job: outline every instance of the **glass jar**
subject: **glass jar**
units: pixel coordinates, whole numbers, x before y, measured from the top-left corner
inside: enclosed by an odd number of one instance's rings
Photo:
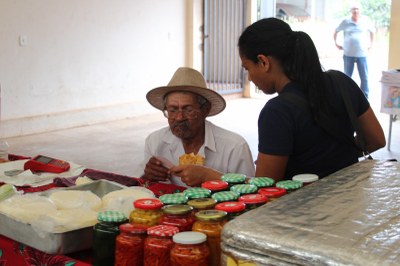
[[[174,245],[171,251],[171,266],[209,266],[209,259],[210,251],[206,243],[207,237],[204,233],[198,232],[181,232],[174,235],[173,238]]]
[[[114,266],[125,266],[129,265],[134,266],[138,266],[143,265],[144,246],[144,242],[147,234],[147,230],[146,226],[142,225],[134,225],[130,223],[126,223],[119,226],[120,234],[116,238],[115,258],[115,262]]]
[[[309,185],[310,184],[314,182],[319,180],[319,176],[315,174],[300,174],[293,176],[292,179],[293,180],[302,182],[303,186]]]
[[[194,214],[199,211],[204,210],[208,210],[213,209],[216,204],[216,200],[212,198],[203,198],[201,199],[196,199],[190,200],[186,203],[190,206],[193,207],[193,212]]]
[[[204,211],[200,211],[196,213],[196,220],[192,227],[192,231],[200,232],[207,235],[207,244],[209,248],[210,252],[210,265],[217,266],[221,265],[221,246],[220,248],[221,240],[221,235],[222,229],[224,225],[227,221],[226,219],[227,213],[223,211],[215,210],[206,210]]]
[[[237,217],[245,212],[246,207],[245,203],[241,202],[233,201],[228,201],[230,202],[226,202],[218,203],[215,207],[216,210],[225,211],[227,214],[227,220],[229,221]]]
[[[282,188],[275,187],[272,187],[268,188],[262,188],[258,190],[258,194],[261,194],[267,196],[268,200],[268,202],[271,202],[285,195],[286,195],[286,190]]]
[[[145,225],[149,227],[151,226],[158,225],[163,214],[162,209],[163,203],[159,199],[151,198],[145,198],[141,199],[135,200],[133,204],[135,209],[130,213],[130,222],[134,224],[140,224]]]
[[[249,184],[239,184],[237,185],[233,185],[230,189],[230,190],[235,192],[239,194],[240,195],[244,195],[249,194],[256,193],[258,189],[257,186]]]
[[[225,191],[229,189],[229,185],[226,181],[220,180],[210,180],[212,181],[208,181],[201,184],[201,187],[207,189],[211,191],[211,194],[222,191]]]
[[[180,232],[187,231],[191,231],[194,220],[192,213],[193,208],[191,206],[187,205],[167,205],[162,208],[164,214],[160,221],[160,224],[165,225],[169,225],[174,226],[178,228]]]
[[[187,189],[183,192],[185,196],[189,199],[190,199],[209,198],[211,195],[211,191],[207,189],[198,187],[193,187],[195,188],[189,188]]]
[[[275,183],[274,179],[267,177],[252,177],[254,178],[250,178],[247,182],[248,184],[255,185],[258,189],[267,187],[271,187]]]
[[[267,196],[266,196],[262,194],[247,194],[249,195],[244,195],[240,197],[239,198],[239,202],[241,202],[245,203],[246,207],[246,211],[251,210],[261,206],[265,204],[268,200]]]
[[[104,211],[98,213],[98,223],[94,226],[93,237],[93,266],[105,266],[114,265],[116,237],[119,235],[119,226],[124,223],[128,221],[124,213],[117,211]]]
[[[188,199],[183,193],[175,193],[171,194],[165,194],[159,197],[159,199],[164,205],[168,205],[183,204],[187,203]]]
[[[285,189],[288,194],[295,191],[303,186],[303,183],[299,181],[295,180],[285,180],[277,182],[275,186],[281,188]]]
[[[230,201],[234,201],[238,199],[240,195],[237,192],[233,191],[221,191],[223,192],[218,192],[212,195],[212,198],[216,200],[218,203],[223,202]]]
[[[158,225],[147,228],[147,232],[148,236],[145,241],[144,248],[144,266],[170,266],[170,252],[173,245],[172,236],[179,232],[179,230],[177,227],[164,225]]]
[[[221,181],[222,180],[228,183],[230,187],[234,185],[240,184],[244,184],[246,179],[246,175],[237,173],[226,173],[221,177]]]

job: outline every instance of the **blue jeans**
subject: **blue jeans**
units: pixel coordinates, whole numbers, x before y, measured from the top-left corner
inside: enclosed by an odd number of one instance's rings
[[[344,71],[347,76],[352,77],[353,72],[354,68],[354,65],[356,62],[361,82],[361,89],[364,93],[367,98],[368,98],[369,91],[368,80],[368,71],[367,58],[365,57],[351,57],[343,55],[344,65]]]

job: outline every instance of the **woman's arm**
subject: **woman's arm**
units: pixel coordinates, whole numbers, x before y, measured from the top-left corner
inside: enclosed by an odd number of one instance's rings
[[[360,126],[360,128],[363,133],[365,138],[366,148],[370,153],[379,149],[385,146],[386,142],[383,130],[372,109],[369,107],[362,115],[358,117],[358,121]]]
[[[258,177],[269,177],[273,179],[277,182],[281,180],[284,177],[289,156],[282,156],[272,155],[261,153],[259,153],[257,158],[256,165],[256,172],[255,176]]]

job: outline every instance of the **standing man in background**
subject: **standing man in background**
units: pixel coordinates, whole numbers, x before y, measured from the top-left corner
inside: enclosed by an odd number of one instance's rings
[[[343,20],[335,30],[334,35],[334,39],[336,47],[344,52],[343,58],[344,62],[344,71],[347,76],[352,77],[355,62],[356,62],[361,82],[360,86],[366,97],[368,98],[369,91],[368,80],[368,72],[367,55],[373,44],[375,28],[369,18],[365,16],[361,16],[361,7],[359,3],[355,2],[350,7],[351,17]],[[337,36],[340,31],[343,31],[343,44],[342,46],[337,43]]]

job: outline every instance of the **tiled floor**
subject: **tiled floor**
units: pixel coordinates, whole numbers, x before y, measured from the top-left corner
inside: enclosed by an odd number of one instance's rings
[[[17,154],[31,156],[41,154],[71,161],[94,169],[113,172],[132,176],[133,171],[142,158],[145,137],[151,132],[168,124],[160,111],[155,114],[129,119],[53,132],[7,139],[10,145],[10,152]],[[218,125],[237,132],[247,139],[252,150],[253,156],[257,155],[257,120],[259,112],[269,97],[265,95],[259,95],[250,99],[245,98],[228,100],[226,110],[222,113],[209,119]],[[382,160],[392,158],[400,159],[400,121],[393,122],[391,152],[385,147],[374,153],[373,158]],[[379,113],[380,103],[371,100],[371,104],[377,115],[387,136],[389,127],[389,115]],[[373,92],[370,99],[380,99]]]

